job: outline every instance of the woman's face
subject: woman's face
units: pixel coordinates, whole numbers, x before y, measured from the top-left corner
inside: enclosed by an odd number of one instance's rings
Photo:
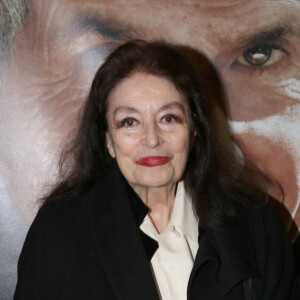
[[[188,103],[185,98],[175,87],[171,82],[164,78],[142,73],[137,73],[123,81],[113,89],[109,97],[107,116],[108,125],[107,140],[107,145],[110,155],[116,158],[118,164],[123,174],[128,181],[134,188],[145,187],[160,187],[175,183],[181,179],[185,168],[189,152],[191,141],[191,123]]]

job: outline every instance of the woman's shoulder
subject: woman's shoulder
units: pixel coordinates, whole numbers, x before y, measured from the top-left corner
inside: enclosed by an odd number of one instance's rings
[[[262,299],[273,299],[276,292],[277,299],[299,299],[300,289],[299,291],[300,280],[296,267],[294,250],[286,230],[275,209],[271,203],[266,203],[263,206],[249,209],[244,209],[240,215],[240,223],[247,237],[251,242],[251,247],[254,254],[257,269],[259,276],[257,280],[257,284],[263,291]]]
[[[274,208],[269,201],[265,201],[260,203],[259,205],[254,205],[250,207],[240,207],[237,209],[238,215],[239,225],[248,227],[258,233],[267,233],[271,231],[278,230],[281,232],[285,231],[283,224]]]
[[[29,229],[22,249],[18,264],[19,289],[23,292],[39,289],[44,293],[55,294],[63,289],[63,285],[68,275],[66,272],[72,273],[74,269],[89,260],[89,257],[93,243],[89,214],[89,201],[93,188],[79,196],[64,200],[45,204],[41,207]]]
[[[80,243],[80,239],[85,236],[87,239],[90,228],[89,223],[89,199],[94,187],[83,194],[69,199],[47,203],[41,206],[33,222],[30,227],[25,240],[22,251],[22,257],[33,258],[40,256],[41,252],[51,256],[59,255],[61,250],[66,248],[69,240],[73,243]]]
[[[290,242],[283,224],[275,210],[269,202],[260,202],[260,205],[251,205],[237,204],[235,208],[236,219],[232,225],[226,228],[219,230],[214,230],[210,231],[216,236],[223,235],[227,238],[230,237],[230,239],[234,241],[234,244],[239,245],[243,247],[244,243],[250,244],[258,250],[265,248],[267,252],[267,248],[270,244],[270,241],[279,245],[285,245],[290,248]]]
[[[239,219],[237,227],[240,236],[245,236],[250,241],[255,252],[255,256],[257,257],[257,262],[261,270],[266,267],[265,264],[268,261],[272,261],[275,265],[279,265],[281,263],[293,266],[294,262],[294,255],[292,245],[287,233],[287,231],[274,208],[270,203],[267,202],[259,207],[246,208],[239,210]]]
[[[40,234],[44,236],[51,235],[59,237],[59,236],[71,234],[76,230],[80,230],[84,227],[90,227],[89,224],[91,217],[95,209],[105,211],[107,205],[110,206],[110,201],[107,201],[110,195],[112,189],[118,189],[120,180],[116,175],[113,168],[112,171],[107,173],[106,176],[99,178],[84,192],[76,196],[55,201],[46,202],[41,206],[29,230],[28,235],[35,235]]]
[[[87,213],[88,207],[88,201],[91,190],[81,195],[67,199],[43,204],[39,210],[34,221],[32,225],[34,226],[35,222],[39,228],[40,225],[53,227],[54,226],[62,226],[67,223],[74,223],[85,217]]]

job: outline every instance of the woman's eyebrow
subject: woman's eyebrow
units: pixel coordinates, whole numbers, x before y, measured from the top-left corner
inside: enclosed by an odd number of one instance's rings
[[[184,113],[185,111],[185,107],[180,103],[176,102],[173,102],[166,104],[160,107],[158,111],[160,112],[164,110],[169,109],[176,108],[182,110]],[[139,112],[139,110],[137,108],[129,106],[119,106],[115,108],[113,113],[114,117],[118,112],[122,111],[129,112]]]
[[[182,103],[175,102],[171,102],[171,103],[166,104],[161,107],[160,107],[159,111],[163,111],[164,110],[173,108],[177,108],[183,111],[184,112],[185,112],[185,108],[184,105],[180,104]]]
[[[114,109],[114,114],[113,112],[114,118],[116,114],[121,111],[130,112],[138,112],[138,111],[135,107],[125,106],[119,106]]]

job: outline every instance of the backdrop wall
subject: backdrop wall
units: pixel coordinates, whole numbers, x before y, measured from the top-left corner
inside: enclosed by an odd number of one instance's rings
[[[119,45],[130,39],[165,40],[173,43],[186,45],[205,54],[216,67],[224,83],[228,100],[228,119],[233,131],[232,138],[245,158],[250,158],[266,173],[281,184],[285,196],[269,191],[279,200],[275,205],[292,239],[296,236],[300,222],[300,106],[300,0],[253,0],[247,1],[225,0],[128,0],[50,0],[17,0],[9,1],[1,0],[1,39],[0,148],[0,299],[10,299],[16,283],[16,264],[26,232],[36,213],[39,206],[37,199],[45,193],[55,177],[58,154],[68,134],[76,124],[78,111],[83,104],[93,76],[105,57]]]

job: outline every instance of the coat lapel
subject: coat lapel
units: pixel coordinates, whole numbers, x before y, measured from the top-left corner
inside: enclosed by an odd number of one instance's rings
[[[148,212],[146,207],[125,180],[117,166],[115,166],[106,179],[95,186],[90,197],[90,206],[91,224],[100,259],[119,298],[124,300],[128,299],[159,300],[157,291],[150,267],[150,260],[157,248],[157,243],[140,231],[139,226]],[[241,225],[231,229],[217,230],[209,229],[204,231],[199,225],[199,247],[189,281],[188,288],[188,299],[190,298],[191,290],[199,272],[204,264],[210,263],[212,277],[221,295],[225,295],[238,283],[249,278],[259,276],[256,266],[253,245],[251,241],[251,237],[247,235],[247,228]]]
[[[135,200],[136,204],[142,202],[131,188],[125,181],[118,168],[114,166],[112,172],[108,175],[104,181],[95,186],[90,199],[90,209],[92,228],[100,259],[117,294],[120,299],[137,299],[152,300],[159,299],[147,257],[151,258],[157,247],[154,241],[141,236],[137,223],[143,220],[148,211],[146,207],[141,207],[135,211],[137,215],[133,213],[130,200]],[[145,251],[143,242],[150,245],[151,253]]]
[[[238,283],[252,277],[259,277],[259,272],[257,271],[253,246],[251,241],[251,237],[247,235],[247,229],[242,226],[238,226],[230,229],[216,230],[212,229],[204,230],[199,226],[199,247],[189,281],[188,294],[191,294],[191,290],[193,283],[193,281],[197,279],[197,273],[201,271],[202,266],[207,263],[211,264],[211,274],[217,288],[222,296],[224,296]]]

